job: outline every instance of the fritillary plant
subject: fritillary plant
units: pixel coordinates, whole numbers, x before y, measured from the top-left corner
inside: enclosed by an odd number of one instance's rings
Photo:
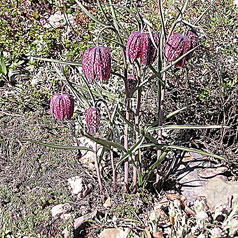
[[[158,173],[159,165],[164,161],[171,150],[179,150],[198,153],[222,160],[226,158],[199,150],[176,145],[173,141],[168,145],[163,142],[162,130],[224,128],[224,126],[214,125],[165,125],[163,120],[179,113],[182,109],[167,115],[164,109],[164,101],[166,94],[166,72],[172,67],[185,68],[188,60],[193,60],[194,52],[202,44],[199,40],[199,29],[196,25],[204,14],[194,23],[182,20],[189,0],[183,0],[172,25],[165,25],[169,22],[164,17],[162,0],[157,0],[158,14],[161,24],[155,29],[151,23],[146,20],[135,6],[131,9],[121,4],[105,4],[98,2],[100,11],[104,18],[100,20],[89,12],[80,1],[75,0],[79,7],[97,24],[99,33],[95,38],[95,45],[88,48],[83,54],[82,63],[72,62],[66,62],[58,60],[35,57],[37,59],[52,62],[59,76],[67,86],[73,96],[66,94],[54,94],[50,102],[51,114],[61,121],[65,118],[76,120],[80,126],[78,133],[94,141],[95,163],[100,190],[104,191],[104,179],[100,171],[101,164],[97,154],[97,144],[102,147],[101,159],[107,149],[111,154],[113,188],[115,192],[117,188],[116,175],[119,169],[123,169],[125,190],[129,192],[131,190],[135,191],[139,187],[145,187],[152,176],[156,177],[157,185],[161,179]],[[142,98],[142,93],[149,87],[156,87],[157,93],[157,122],[148,122],[147,126],[140,121]],[[149,147],[157,149],[157,159],[147,168],[143,167],[141,151]],[[78,84],[73,83],[64,75],[63,65],[69,65],[80,72]],[[133,25],[125,26],[120,21],[119,9],[125,12],[137,22],[138,29]],[[73,118],[74,102],[85,112],[85,118],[80,117],[76,112]],[[90,148],[83,148],[75,146],[70,148],[76,149],[93,150]],[[113,155],[114,151],[119,155],[119,159],[114,159]],[[61,71],[55,64],[61,65]],[[137,103],[132,106],[132,101]],[[111,10],[111,14],[105,14]],[[63,149],[62,145],[57,147]],[[82,66],[82,71],[78,70]]]

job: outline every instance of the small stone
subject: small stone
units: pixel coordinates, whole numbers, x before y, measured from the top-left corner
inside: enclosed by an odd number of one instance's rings
[[[178,180],[181,185],[181,192],[184,197],[186,197],[188,203],[193,203],[198,197],[202,197],[206,196],[206,186],[210,180],[214,177],[222,176],[223,173],[228,169],[223,166],[224,167],[211,167],[211,166],[209,162],[210,161],[204,162],[204,157],[198,154],[192,153],[188,153],[190,154],[185,154],[185,156],[182,161],[176,173],[178,176]]]
[[[66,213],[68,214],[62,214],[61,217],[63,220],[69,220],[72,216],[72,214],[70,213]]]
[[[103,205],[105,208],[111,207],[111,199],[109,196]]]
[[[124,231],[122,229],[118,228],[110,228],[108,229],[104,229],[100,235],[100,238],[126,238],[129,233],[129,230],[128,229]]]
[[[64,219],[65,219],[64,216],[67,213],[71,210],[71,208],[70,204],[66,203],[64,204],[59,204],[55,206],[51,209],[52,216],[55,218],[59,216]]]
[[[64,26],[64,25],[68,23],[67,22],[64,14],[63,14],[59,11],[57,11],[57,12],[49,17],[48,22],[43,26],[47,28],[52,28],[52,27],[56,28]],[[74,19],[72,15],[71,14],[67,14],[67,19],[70,23],[71,24],[73,25],[74,23]]]
[[[87,153],[82,156],[79,160],[82,164],[82,165],[86,167],[90,170],[94,170],[95,168],[94,161],[95,163],[95,153],[90,151],[87,152]]]
[[[226,205],[228,202],[231,196],[233,196],[232,204],[237,204],[238,202],[238,181],[226,181],[221,177],[216,177],[212,179],[205,185],[204,190],[208,205],[213,209],[217,206],[220,205]]]
[[[76,195],[83,192],[84,188],[83,179],[81,177],[77,176],[73,177],[68,179],[69,187],[70,187],[72,191],[73,192],[71,193]]]

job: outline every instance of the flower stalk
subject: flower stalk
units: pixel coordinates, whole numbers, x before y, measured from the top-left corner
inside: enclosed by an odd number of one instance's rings
[[[95,166],[98,180],[100,189],[103,193],[104,192],[104,188],[103,187],[100,173],[98,161],[97,154],[97,144],[95,141],[94,145],[95,157]]]

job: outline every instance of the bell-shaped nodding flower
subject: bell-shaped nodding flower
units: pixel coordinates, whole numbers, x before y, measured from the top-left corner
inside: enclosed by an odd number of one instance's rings
[[[74,100],[72,96],[66,93],[64,94],[58,94],[58,93],[53,96],[52,97],[50,103],[50,110],[52,117],[53,115],[59,120],[61,121],[66,117],[69,121],[73,115],[74,109]]]
[[[146,66],[147,66],[153,63],[156,57],[157,53],[156,47],[154,45],[150,37],[149,33],[133,32],[129,37],[127,42],[126,51],[127,58],[131,64],[132,63],[138,58],[142,58],[142,64]],[[159,43],[159,37],[157,33],[154,32],[152,33],[155,44],[158,45]]]
[[[86,126],[87,124],[89,134],[93,135],[98,131],[100,124],[100,113],[99,109],[95,108],[88,108],[85,113]]]
[[[168,40],[165,47],[165,55],[169,61],[173,61],[177,59],[186,53],[197,45],[198,38],[196,33],[193,31],[188,31],[187,35],[183,35],[179,33],[176,33],[171,36]],[[192,53],[191,53],[185,57],[177,63],[176,62],[176,67],[184,67],[185,61],[191,58],[192,57]]]
[[[100,82],[104,81],[108,82],[110,76],[111,64],[111,56],[110,52],[108,48],[103,46],[100,46],[96,47],[96,46],[88,49],[84,52],[82,60],[82,68],[85,75],[89,83],[93,83],[94,79],[97,77]]]

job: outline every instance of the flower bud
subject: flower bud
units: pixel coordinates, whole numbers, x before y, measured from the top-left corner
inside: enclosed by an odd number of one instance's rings
[[[90,108],[86,110],[85,114],[85,118],[88,129],[89,134],[93,135],[98,131],[100,124],[100,113],[99,109],[95,108]]]

